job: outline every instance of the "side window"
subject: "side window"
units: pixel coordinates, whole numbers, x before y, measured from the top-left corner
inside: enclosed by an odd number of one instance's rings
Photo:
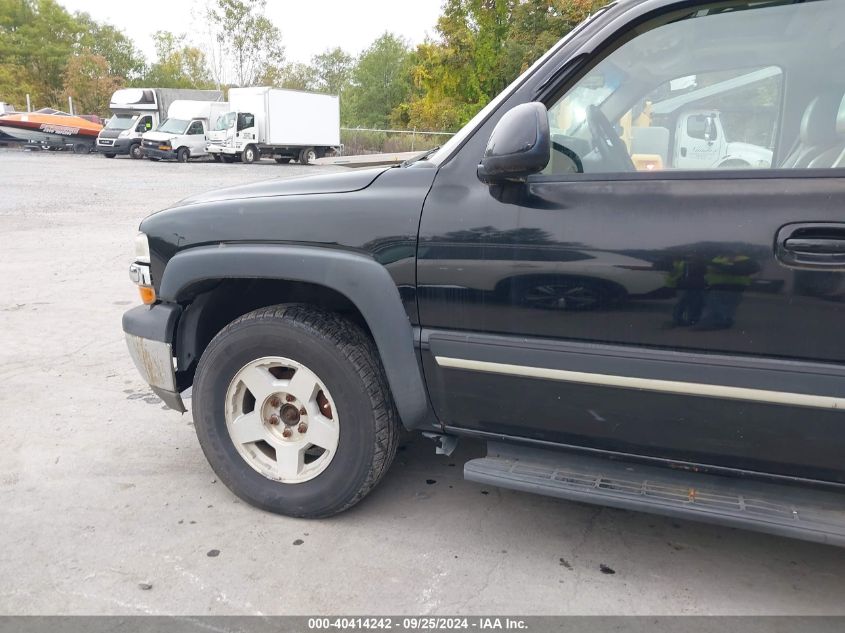
[[[241,113],[238,117],[238,122],[237,129],[238,131],[249,128],[253,127],[255,124],[255,118],[253,114],[245,113]]]
[[[204,135],[204,131],[202,122],[198,121],[194,121],[190,126],[187,133],[189,135]]]
[[[685,18],[652,27],[615,49],[578,82],[548,106],[553,152],[546,174],[583,173],[615,173],[637,171],[845,167],[845,67],[820,61],[840,58],[841,38],[834,37],[830,26],[845,18],[845,2],[828,0],[806,3],[757,3],[738,0],[733,6],[691,11]],[[795,78],[787,84],[786,75]]]
[[[141,133],[148,131],[152,129],[152,116],[145,116],[140,118],[138,123],[136,126],[136,131]]]
[[[737,168],[772,168],[782,97],[782,70],[777,67],[707,72],[676,78],[662,84],[639,101],[620,117],[616,126],[636,170],[689,170]]]
[[[703,140],[710,142],[717,140],[717,131],[715,127],[715,115],[693,114],[686,117],[686,123],[687,127],[686,136],[692,139]]]

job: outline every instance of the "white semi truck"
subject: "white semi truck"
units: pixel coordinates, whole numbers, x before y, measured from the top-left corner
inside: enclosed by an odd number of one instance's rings
[[[108,158],[113,158],[117,155],[128,155],[134,159],[140,159],[143,154],[141,148],[141,135],[158,127],[165,118],[172,101],[181,100],[223,102],[223,92],[216,90],[146,88],[130,88],[118,90],[112,95],[109,107],[113,114],[97,138],[96,150]]]
[[[698,79],[694,76],[686,77],[673,83],[681,89],[688,87],[693,89],[652,104],[649,109],[653,127],[633,127],[632,132],[632,153],[636,163],[636,155],[658,155],[664,166],[676,169],[754,168],[768,168],[772,166],[773,153],[770,148],[731,139],[725,129],[722,112],[714,105],[722,96],[779,76],[782,71],[775,67],[766,67],[701,87],[695,87]]]
[[[179,162],[186,162],[190,159],[206,156],[207,133],[220,117],[228,112],[230,105],[226,102],[176,100],[169,106],[167,119],[153,131],[142,134],[142,149],[144,157],[156,161],[164,159],[175,159]]]
[[[339,100],[337,96],[265,87],[231,88],[228,93],[230,111],[219,119],[209,134],[208,152],[217,161],[251,163],[265,157],[273,157],[279,163],[288,163],[294,160],[306,165],[318,158],[340,151],[340,127]]]
[[[771,168],[773,157],[773,150],[748,143],[728,140],[723,126],[720,112],[716,110],[689,110],[681,113],[676,126],[673,164],[680,169],[747,168]]]

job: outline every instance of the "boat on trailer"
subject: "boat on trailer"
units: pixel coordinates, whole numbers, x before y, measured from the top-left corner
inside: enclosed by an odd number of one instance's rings
[[[75,153],[87,153],[92,151],[98,134],[103,126],[92,117],[84,117],[48,108],[44,108],[33,112],[22,112],[0,115],[0,131],[15,139],[59,149],[72,148]]]

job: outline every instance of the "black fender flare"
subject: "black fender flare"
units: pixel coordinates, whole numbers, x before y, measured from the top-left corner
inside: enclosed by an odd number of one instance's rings
[[[362,254],[325,247],[241,244],[193,247],[177,254],[166,264],[159,290],[160,300],[175,303],[183,298],[190,286],[203,281],[221,279],[275,279],[310,283],[327,287],[347,297],[358,309],[369,327],[380,355],[398,412],[405,427],[411,429],[424,425],[429,413],[428,400],[414,345],[413,329],[406,313],[397,287],[386,269],[372,258]]]

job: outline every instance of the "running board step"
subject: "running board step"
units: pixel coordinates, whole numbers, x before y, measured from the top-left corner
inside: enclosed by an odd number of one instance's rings
[[[724,525],[845,547],[845,492],[808,488],[678,470],[494,442],[488,442],[488,457],[471,460],[465,464],[464,473],[466,479],[474,482],[565,499]]]

